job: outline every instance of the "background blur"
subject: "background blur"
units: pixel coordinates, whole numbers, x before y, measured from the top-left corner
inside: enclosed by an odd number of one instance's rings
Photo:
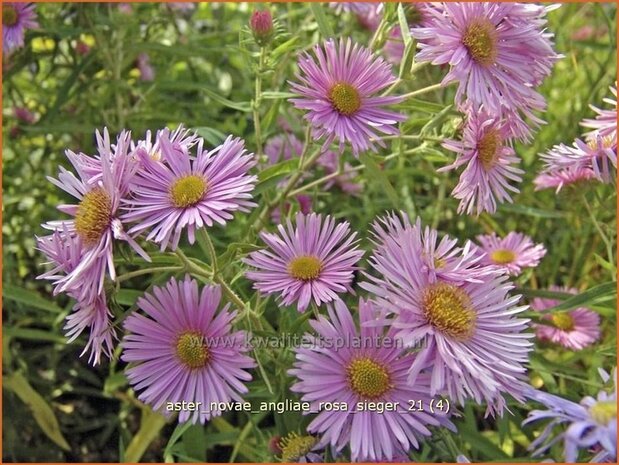
[[[176,425],[166,425],[162,431],[148,431],[148,410],[143,411],[125,382],[120,361],[105,362],[93,369],[80,355],[85,338],[66,346],[62,328],[72,303],[63,298],[51,298],[47,284],[34,278],[43,271],[34,236],[45,234],[39,224],[62,216],[55,208],[67,198],[46,179],[66,163],[64,149],[93,153],[94,129],[107,126],[112,134],[126,127],[139,139],[145,131],[185,123],[215,145],[228,133],[246,138],[251,149],[254,46],[247,30],[249,14],[260,5],[234,4],[99,4],[40,4],[36,7],[40,29],[27,32],[26,47],[3,60],[3,251],[3,374],[12,381],[3,392],[3,461],[120,461],[137,432],[147,437],[142,461],[229,461],[233,450],[237,461],[274,461],[267,447],[268,439],[286,428],[286,422],[298,429],[300,418],[268,415],[253,420],[230,413],[204,427],[190,427],[176,444],[168,442]],[[549,14],[549,29],[556,34],[556,50],[565,55],[541,88],[548,101],[547,124],[540,130],[532,144],[517,147],[527,174],[514,205],[502,205],[495,216],[482,215],[479,219],[455,216],[457,202],[448,196],[458,177],[435,172],[451,158],[436,144],[384,166],[384,174],[397,194],[398,204],[385,194],[382,177],[359,174],[364,190],[358,199],[336,190],[312,192],[315,210],[348,219],[362,235],[375,215],[396,207],[421,216],[426,223],[463,239],[482,232],[518,230],[545,244],[549,252],[538,269],[526,273],[518,283],[529,295],[552,284],[569,285],[584,290],[616,279],[616,185],[596,185],[556,195],[551,191],[534,192],[532,181],[542,166],[537,154],[560,142],[569,143],[583,132],[577,122],[594,115],[587,105],[602,107],[616,76],[616,4],[567,4]],[[573,352],[540,346],[531,359],[531,379],[535,386],[575,399],[598,390],[597,366],[616,366],[615,303],[607,300],[602,307],[604,338],[594,349]],[[308,4],[267,4],[280,24],[274,67],[263,87],[274,94],[264,102],[263,123],[267,137],[279,134],[281,116],[295,125],[301,115],[276,92],[287,92],[297,54],[319,40],[318,26]],[[514,414],[499,420],[483,419],[483,409],[467,407],[455,441],[471,460],[497,461],[524,456],[533,435],[519,426],[529,407],[513,408]],[[325,17],[339,35],[351,35],[366,45],[370,38],[351,14],[338,15],[325,5]],[[455,459],[440,438],[434,438],[415,457],[429,462]],[[415,134],[443,105],[421,107],[410,103],[409,133]],[[438,81],[445,71],[427,66],[412,89]],[[224,244],[244,226],[242,219],[215,233],[217,244]],[[130,305],[142,286],[139,278],[117,299],[120,306]],[[452,94],[442,91],[426,97],[436,103],[449,102]],[[30,400],[29,407],[12,392],[11,386],[21,389]],[[268,364],[264,367],[279,377],[279,368]],[[282,390],[272,400],[292,395]],[[240,283],[241,289],[250,292],[248,283]]]

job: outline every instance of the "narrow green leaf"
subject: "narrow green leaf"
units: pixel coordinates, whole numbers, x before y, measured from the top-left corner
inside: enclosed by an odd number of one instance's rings
[[[13,338],[30,340],[51,342],[65,344],[67,340],[63,336],[39,329],[25,328],[3,326],[3,335],[6,337],[13,337]]]
[[[160,432],[166,424],[166,418],[162,415],[152,411],[149,407],[142,408],[142,414],[140,428],[127,447],[125,453],[125,461],[131,463],[138,462],[141,458],[150,444],[158,437]]]
[[[399,199],[397,194],[383,170],[375,161],[372,156],[366,153],[361,153],[360,158],[365,166],[365,172],[369,180],[374,180],[382,186],[389,199],[395,208],[399,205]]]
[[[323,5],[320,3],[315,3],[310,3],[310,8],[314,16],[319,28],[320,32],[324,39],[334,38],[334,34],[333,30],[328,22],[326,17],[324,13]]]
[[[220,95],[216,92],[208,88],[202,86],[201,89],[203,91],[211,98],[217,102],[225,106],[239,111],[248,113],[252,111],[250,104],[246,102],[235,102],[225,98]]]
[[[20,372],[16,372],[4,377],[3,387],[15,393],[20,400],[26,404],[33,414],[35,421],[41,428],[47,437],[64,450],[70,450],[70,447],[63,435],[60,429],[59,424],[51,407],[39,393],[33,389],[24,376]]]
[[[63,310],[53,302],[42,297],[35,291],[26,289],[8,284],[3,284],[3,297],[13,301],[21,303],[31,307],[47,311],[53,313],[59,313]]]
[[[594,306],[602,301],[613,299],[616,299],[617,293],[617,282],[607,282],[594,287],[585,291],[566,300],[559,305],[548,310],[548,312],[555,312],[569,310],[580,306],[590,307]]]
[[[410,30],[408,23],[407,24],[406,14],[402,3],[398,3],[397,11],[399,24],[401,35],[405,45],[405,47],[409,45],[412,41]]]
[[[178,424],[174,430],[168,441],[163,453],[164,457],[172,455],[172,450],[175,445],[182,436],[184,432],[188,430],[192,425],[191,421],[186,421],[186,422]]]
[[[208,127],[199,127],[194,130],[199,136],[204,138],[210,144],[214,146],[221,144],[226,138],[226,135],[220,131],[214,128]]]

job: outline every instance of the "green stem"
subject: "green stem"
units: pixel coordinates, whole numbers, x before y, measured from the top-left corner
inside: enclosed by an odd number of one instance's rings
[[[259,157],[261,157],[263,152],[262,147],[261,120],[260,122],[260,109],[262,98],[262,73],[263,75],[266,56],[266,51],[265,47],[260,47],[259,63],[255,79],[255,93],[253,105],[253,113],[255,137],[255,142],[257,147],[256,152]]]
[[[608,260],[614,269],[615,268],[614,261],[614,257],[612,245],[610,241],[606,235],[603,231],[596,218],[590,205],[586,198],[583,195],[583,200],[586,208],[592,221],[602,240],[606,246],[608,256]]]
[[[218,269],[217,255],[212,241],[208,233],[206,228],[199,228],[198,233],[204,240],[207,246],[211,266],[213,275],[217,275]]]
[[[164,266],[160,267],[153,267],[137,270],[119,275],[116,280],[119,283],[138,276],[154,273],[173,271],[182,271],[184,267],[180,266]]]
[[[419,95],[422,95],[439,89],[443,87],[444,86],[440,83],[436,84],[434,84],[408,93],[406,94],[401,95],[401,97],[405,99],[415,97]]]

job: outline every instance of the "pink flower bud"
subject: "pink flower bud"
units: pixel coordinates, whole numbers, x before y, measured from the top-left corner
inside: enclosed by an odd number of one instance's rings
[[[272,37],[274,31],[273,24],[273,20],[270,12],[266,10],[254,11],[250,19],[250,26],[254,39],[258,45],[263,46],[269,43]]]

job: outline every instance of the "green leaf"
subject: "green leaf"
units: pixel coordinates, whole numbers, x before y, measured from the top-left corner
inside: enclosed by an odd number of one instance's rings
[[[300,163],[298,159],[285,160],[265,169],[258,173],[258,182],[254,191],[255,196],[256,195],[273,186],[285,176],[297,170]]]
[[[617,282],[607,282],[594,287],[585,291],[566,300],[559,305],[548,310],[548,312],[555,312],[569,310],[578,307],[592,307],[601,302],[617,298]]]
[[[70,447],[60,430],[59,424],[51,407],[40,394],[32,388],[25,377],[20,372],[16,372],[4,377],[3,387],[13,392],[26,404],[33,414],[35,421],[41,428],[47,437],[64,450],[70,450]]]
[[[163,457],[173,456],[172,450],[175,445],[182,436],[192,425],[191,421],[187,421],[177,425],[169,439],[167,444],[164,450]]]
[[[220,131],[216,129],[209,127],[199,127],[195,129],[196,133],[201,137],[203,137],[210,145],[216,146],[222,143],[226,139],[226,135]]]
[[[216,92],[201,85],[200,89],[205,92],[208,96],[217,102],[225,106],[239,111],[248,113],[252,111],[250,104],[246,102],[235,102],[225,98],[220,95]]]
[[[3,326],[3,335],[6,337],[14,337],[12,338],[40,341],[45,341],[63,344],[65,344],[67,340],[63,336],[46,331],[38,329],[11,327]]]
[[[3,297],[13,301],[21,303],[31,307],[47,311],[53,313],[59,313],[63,310],[53,302],[43,298],[35,291],[26,289],[8,284],[3,284]]]
[[[409,46],[412,42],[411,34],[410,33],[410,29],[407,22],[406,15],[404,8],[402,3],[398,3],[397,11],[400,30],[403,41],[404,41],[405,47]]]
[[[320,32],[324,39],[334,38],[334,34],[333,30],[328,22],[326,17],[324,13],[324,6],[320,3],[315,3],[310,3],[310,8],[314,16],[319,28]]]
[[[293,36],[293,37],[280,45],[274,49],[271,53],[271,58],[276,62],[280,57],[286,53],[295,49],[294,45],[299,38],[298,36]]]
[[[505,203],[500,206],[500,209],[507,212],[516,213],[522,214],[527,216],[543,218],[563,218],[567,215],[563,212],[557,211],[552,211],[539,209],[523,205]]]
[[[144,292],[138,290],[132,289],[121,289],[115,294],[115,299],[118,304],[126,306],[131,306],[135,304],[138,298],[142,296]]]
[[[387,195],[394,207],[397,207],[399,203],[399,199],[397,194],[383,170],[376,162],[371,155],[362,152],[359,157],[365,166],[365,172],[369,180],[374,180],[383,187],[384,191]]]
[[[296,96],[296,94],[288,92],[274,91],[266,91],[261,94],[262,98],[267,99],[284,99],[291,98]]]
[[[143,407],[140,428],[127,447],[125,453],[125,461],[131,463],[138,462],[141,458],[150,444],[158,437],[160,432],[167,422],[166,418],[162,415],[153,411],[148,407]]]

